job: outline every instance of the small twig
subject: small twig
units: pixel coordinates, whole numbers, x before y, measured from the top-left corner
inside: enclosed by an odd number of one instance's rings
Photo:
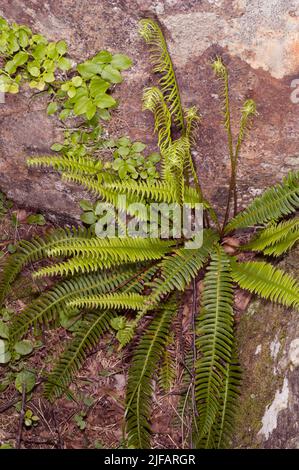
[[[16,448],[19,449],[21,444],[22,436],[23,423],[25,414],[26,398],[26,386],[23,382],[22,387],[22,402],[20,414],[19,419],[19,425],[17,438],[16,443]]]

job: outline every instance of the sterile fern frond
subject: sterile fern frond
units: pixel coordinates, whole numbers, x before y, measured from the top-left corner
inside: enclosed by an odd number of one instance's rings
[[[95,175],[99,176],[103,167],[102,162],[93,158],[89,156],[72,156],[47,156],[35,157],[27,159],[28,166],[35,167],[51,167],[56,170],[63,171],[85,175]]]
[[[168,339],[171,321],[175,314],[175,308],[166,305],[164,309],[157,313],[143,335],[134,353],[131,366],[129,372],[126,400],[126,417],[128,440],[128,445],[135,448],[149,448],[151,431],[149,420],[153,388],[152,380]]]
[[[166,347],[162,355],[162,359],[160,367],[158,380],[159,386],[163,391],[167,393],[172,387],[174,383],[176,376],[176,363],[174,355],[166,348],[173,342],[173,335],[170,335],[169,339],[167,340]]]
[[[231,362],[226,365],[224,380],[220,392],[220,406],[217,417],[210,434],[210,440],[209,447],[220,448],[226,448],[232,435],[237,405],[237,401],[240,393],[241,375],[241,370],[237,355],[236,349],[234,346]]]
[[[142,295],[134,293],[117,293],[113,294],[109,293],[105,295],[95,296],[80,296],[68,302],[68,305],[72,308],[104,309],[122,309],[141,310],[144,305],[144,298]]]
[[[109,260],[125,262],[134,262],[152,259],[159,259],[175,245],[175,241],[167,240],[161,240],[157,238],[129,237],[108,237],[104,238],[94,237],[88,240],[74,240],[74,244],[70,239],[68,244],[57,245],[56,247],[47,251],[47,256],[84,256],[98,258],[102,260]]]
[[[92,236],[90,231],[82,228],[71,228],[73,229],[66,228],[64,229],[60,228],[53,231],[44,237],[35,237],[29,241],[25,240],[20,241],[17,245],[17,252],[11,256],[8,257],[7,261],[4,265],[0,275],[0,303],[2,303],[5,296],[9,290],[11,285],[24,266],[31,262],[34,262],[46,257],[47,250],[53,247],[57,244],[61,244],[68,243],[70,239],[74,238],[79,239],[87,239]]]
[[[161,277],[156,277],[149,285],[152,290],[148,300],[149,304],[157,304],[167,295],[174,290],[184,291],[185,288],[198,273],[201,268],[202,268],[218,239],[217,234],[211,230],[205,228],[203,235],[203,246],[197,249],[192,249],[182,248],[174,251],[174,253],[164,258],[158,265],[161,271]]]
[[[277,223],[273,223],[263,230],[259,232],[255,238],[241,248],[245,250],[262,251],[266,254],[278,256],[293,246],[299,238],[299,218],[295,216],[295,218]]]
[[[151,47],[150,51],[151,53],[151,57],[154,67],[154,72],[162,74],[162,77],[158,80],[166,100],[170,103],[170,111],[173,116],[175,121],[179,124],[182,129],[184,129],[184,119],[180,96],[179,90],[173,66],[163,34],[157,23],[151,19],[142,19],[140,22],[140,34]]]
[[[201,356],[196,362],[195,395],[198,412],[197,424],[198,434],[195,438],[199,447],[213,447],[211,435],[215,421],[220,409],[221,391],[226,374],[226,365],[231,362],[233,339],[233,285],[229,258],[221,247],[217,247],[211,257],[211,261],[204,279],[204,288],[202,302],[202,308],[198,320],[197,332],[198,336],[196,343],[197,348]]]
[[[36,299],[21,313],[14,316],[10,328],[10,335],[11,343],[14,343],[24,335],[31,331],[31,328],[38,329],[42,325],[54,327],[58,325],[60,314],[69,315],[72,310],[67,303],[73,298],[79,295],[99,295],[114,290],[129,281],[136,276],[136,272],[127,267],[125,271],[108,273],[100,273],[78,276],[59,283],[52,289],[43,293]]]
[[[52,401],[60,396],[64,392],[72,377],[81,367],[85,359],[88,352],[95,347],[103,333],[109,329],[110,325],[110,321],[113,316],[111,312],[105,311],[104,312],[94,313],[88,313],[80,326],[80,328],[75,337],[70,343],[66,350],[60,358],[55,368],[49,375],[44,388],[44,393],[47,399]]]
[[[299,308],[299,284],[293,277],[281,270],[274,267],[270,264],[262,261],[238,262],[231,260],[232,274],[234,281],[238,283],[241,288],[245,289],[273,302],[277,302],[285,306]]]
[[[234,218],[229,223],[226,227],[225,232],[226,233],[236,229],[246,228],[250,226],[265,224],[271,221],[275,221],[296,211],[299,207],[299,172],[290,172],[288,176],[284,178],[282,182],[275,185],[267,189],[262,195],[255,198],[248,208],[241,212]]]

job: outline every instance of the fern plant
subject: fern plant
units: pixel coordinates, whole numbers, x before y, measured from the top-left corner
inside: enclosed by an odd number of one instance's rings
[[[220,448],[229,445],[239,390],[240,372],[234,329],[234,287],[238,286],[271,301],[295,308],[299,307],[299,282],[264,259],[242,261],[246,252],[258,253],[262,256],[281,256],[298,242],[299,223],[295,213],[299,206],[299,172],[293,172],[253,201],[244,211],[237,213],[236,198],[237,166],[244,137],[256,112],[255,102],[247,100],[241,109],[240,128],[235,143],[231,125],[228,70],[219,57],[212,64],[223,94],[224,124],[228,138],[228,154],[231,164],[231,174],[226,208],[222,221],[206,199],[193,161],[191,149],[195,142],[194,132],[200,118],[195,108],[183,109],[173,65],[160,26],[150,18],[140,22],[140,34],[149,45],[155,73],[159,75],[158,85],[144,90],[143,108],[152,113],[161,157],[160,179],[148,181],[123,181],[114,174],[109,179],[109,169],[102,170],[100,162],[93,156],[82,156],[74,161],[54,156],[29,159],[29,165],[50,166],[61,171],[64,181],[74,181],[115,207],[127,218],[134,216],[138,223],[148,225],[151,203],[176,203],[182,212],[185,203],[192,207],[201,202],[204,209],[203,242],[201,246],[186,246],[186,236],[162,238],[160,234],[153,238],[131,237],[123,233],[121,223],[113,237],[101,238],[84,229],[60,229],[41,239],[20,242],[17,253],[10,257],[1,274],[0,295],[3,300],[16,276],[26,264],[46,258],[52,260],[49,265],[37,269],[32,276],[56,276],[67,277],[39,297],[10,323],[10,344],[42,326],[55,327],[62,312],[67,316],[81,314],[81,326],[49,375],[44,394],[50,400],[57,398],[67,389],[74,375],[82,365],[88,351],[93,348],[107,330],[114,329],[118,340],[123,347],[132,339],[138,326],[142,332],[132,358],[132,363],[128,376],[125,419],[125,426],[128,446],[148,448],[151,442],[150,418],[154,378],[169,388],[173,379],[173,368],[170,364],[167,349],[174,325],[179,321],[181,305],[187,288],[193,286],[192,354],[182,361],[189,377],[188,392],[184,400],[183,413],[191,412],[192,432],[189,436],[189,447]],[[237,237],[237,230],[255,231],[250,241],[231,251],[226,249],[228,235]],[[196,282],[204,278],[199,311],[196,311]],[[144,213],[132,209],[132,203],[145,205]],[[126,200],[119,206],[119,194],[126,195]],[[230,220],[232,200],[234,216]]]

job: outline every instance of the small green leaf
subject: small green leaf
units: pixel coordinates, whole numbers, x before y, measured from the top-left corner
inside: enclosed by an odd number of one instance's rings
[[[97,219],[95,215],[92,211],[87,211],[82,214],[81,214],[80,218],[83,223],[90,225],[96,222],[97,220]]]
[[[82,78],[80,76],[76,76],[71,79],[71,80],[74,86],[75,88],[76,86],[76,88],[81,86],[83,82]]]
[[[119,71],[120,70],[118,70],[110,65],[106,65],[103,70],[101,75],[105,80],[109,80],[111,83],[115,83],[115,84],[123,82],[122,81],[122,77]]]
[[[110,63],[112,59],[112,54],[105,50],[103,50],[98,53],[92,58],[92,62],[98,63],[101,64]]]
[[[79,203],[81,209],[85,211],[92,211],[93,209],[93,204],[88,200],[81,200]]]
[[[15,62],[13,61],[15,60],[11,60],[7,62],[5,66],[5,71],[9,74],[11,75],[12,74],[16,72],[17,66]]]
[[[111,319],[110,323],[113,329],[117,330],[117,331],[125,328],[126,324],[126,317],[122,316],[118,316]]]
[[[97,95],[102,94],[106,92],[110,85],[109,82],[105,81],[103,78],[99,77],[95,77],[91,79],[89,87],[91,95],[91,96],[96,97]]]
[[[120,147],[119,147],[117,151],[119,155],[121,155],[123,157],[127,156],[128,154],[129,156],[130,151],[129,147],[122,146]]]
[[[33,372],[27,371],[26,372],[25,370],[18,373],[15,380],[15,386],[17,390],[21,393],[22,393],[23,385],[25,386],[26,393],[28,393],[34,388],[36,381],[35,375]]]
[[[49,103],[49,104],[47,108],[47,113],[48,115],[52,115],[52,114],[56,113],[56,112],[58,108],[58,104],[56,102],[53,102]]]
[[[114,54],[111,63],[111,65],[115,68],[119,70],[125,70],[132,66],[132,60],[127,56],[123,54]]]
[[[58,51],[60,55],[64,55],[67,51],[68,48],[66,42],[62,40],[58,42],[57,42],[56,46],[56,50]]]
[[[23,51],[20,51],[15,55],[13,60],[15,64],[17,67],[20,66],[24,65],[27,61],[29,57],[28,53]]]
[[[21,47],[26,48],[28,46],[29,42],[28,36],[27,32],[23,29],[20,29],[19,32],[19,42],[21,46]]]
[[[11,254],[15,253],[17,249],[15,245],[11,244],[10,243],[7,247],[8,252]]]
[[[47,46],[44,44],[38,44],[33,51],[32,54],[33,57],[38,60],[42,60],[45,56],[46,54]]]
[[[76,115],[80,115],[85,113],[87,109],[89,101],[90,101],[88,97],[87,96],[83,96],[77,100],[74,107],[74,112]]]
[[[118,139],[117,144],[120,146],[129,146],[131,143],[130,139],[127,137],[122,137]]]
[[[1,319],[0,321],[0,338],[7,339],[9,338],[9,329],[8,325],[6,325]]]
[[[47,83],[51,83],[55,81],[55,77],[53,72],[48,72],[43,75],[43,80]]]
[[[108,110],[106,109],[98,109],[98,112],[97,113],[99,117],[100,118],[106,121],[108,121],[109,120],[111,116]]]
[[[94,63],[90,61],[85,61],[87,62],[78,65],[77,68],[78,71],[83,78],[88,79],[92,78],[93,76],[101,73],[102,71],[102,67],[100,64]]]
[[[89,100],[87,104],[86,112],[86,116],[88,120],[92,119],[94,116],[96,112],[96,105],[91,101],[93,100]]]
[[[142,152],[146,147],[146,145],[144,143],[140,142],[136,141],[138,142],[134,142],[131,148],[132,152]]]
[[[36,66],[32,66],[29,64],[28,63],[27,69],[31,76],[32,75],[34,77],[38,77],[40,74],[40,69]]]
[[[70,98],[73,98],[76,94],[76,88],[71,86],[68,89],[67,93]]]
[[[33,214],[29,216],[28,216],[26,221],[28,225],[29,224],[34,225],[38,225],[42,226],[46,224],[46,221],[43,215],[41,214]]]
[[[33,348],[31,341],[27,340],[22,340],[18,342],[14,345],[14,347],[15,351],[22,356],[30,354],[32,352]]]
[[[8,342],[2,339],[0,339],[0,364],[5,364],[9,362],[11,358],[11,355],[8,349]]]
[[[57,62],[59,68],[64,71],[67,71],[71,69],[71,64],[70,60],[64,57],[60,57]]]
[[[71,112],[70,109],[63,109],[59,115],[59,119],[64,120],[68,118]]]
[[[51,149],[52,150],[56,152],[59,152],[61,149],[62,151],[63,145],[59,143],[55,143],[50,147]]]
[[[103,93],[104,94],[98,94],[95,99],[95,102],[96,106],[100,108],[100,109],[109,108],[115,105],[116,104],[116,100],[111,96],[107,94]]]

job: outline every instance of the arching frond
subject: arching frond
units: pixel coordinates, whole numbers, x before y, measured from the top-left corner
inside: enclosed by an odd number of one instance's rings
[[[157,313],[143,335],[134,353],[129,373],[126,398],[126,417],[128,440],[128,445],[135,448],[149,448],[150,444],[150,435],[151,433],[149,420],[153,387],[152,380],[164,349],[168,338],[171,321],[175,313],[175,308],[166,305],[164,309]]]
[[[142,295],[135,293],[117,293],[113,294],[109,293],[105,295],[91,296],[80,296],[68,302],[68,306],[72,307],[94,309],[121,309],[142,310],[144,303],[144,298]]]
[[[27,165],[33,167],[51,167],[59,171],[67,171],[72,173],[76,173],[84,175],[95,175],[100,176],[103,165],[101,161],[95,159],[90,156],[54,156],[46,156],[34,157],[27,159]]]
[[[17,245],[17,252],[11,256],[8,257],[7,261],[4,265],[0,275],[0,303],[2,303],[4,298],[13,282],[24,266],[31,262],[34,262],[46,257],[46,251],[59,243],[61,245],[69,242],[72,238],[81,239],[91,238],[91,231],[81,228],[78,229],[74,228],[71,229],[67,228],[64,229],[60,228],[53,231],[44,237],[35,237],[29,241],[25,240],[20,241]]]
[[[159,81],[161,88],[166,99],[170,105],[170,111],[173,116],[175,121],[179,124],[182,129],[184,129],[184,118],[181,103],[180,94],[171,58],[170,57],[165,39],[161,30],[157,23],[151,19],[142,19],[140,22],[140,34],[151,47],[150,51],[151,53],[151,57],[154,67],[154,72],[161,74],[163,74]]]
[[[103,333],[108,330],[112,316],[112,313],[108,311],[97,313],[88,313],[81,324],[80,328],[75,337],[69,344],[56,366],[49,375],[44,388],[44,393],[47,398],[52,401],[60,396],[64,392],[72,377],[81,367],[85,359],[88,352],[95,347]]]
[[[211,262],[204,279],[204,288],[202,302],[202,308],[198,320],[197,332],[198,336],[196,343],[197,349],[201,355],[196,363],[195,391],[198,413],[197,425],[198,433],[196,439],[198,447],[211,447],[211,435],[215,421],[220,409],[220,394],[226,374],[226,365],[231,362],[233,339],[233,289],[229,259],[222,248],[217,247],[211,257]]]
[[[256,237],[246,245],[242,246],[242,250],[262,251],[266,254],[270,255],[279,256],[293,246],[299,238],[299,218],[296,217],[292,219],[278,223],[273,223],[264,230],[260,231]]]
[[[14,316],[10,328],[10,335],[11,343],[14,343],[33,328],[37,328],[42,325],[55,327],[58,323],[59,318],[61,314],[69,315],[72,310],[67,303],[73,298],[82,295],[99,295],[116,289],[136,276],[136,272],[126,267],[126,271],[120,271],[109,273],[100,273],[85,275],[75,277],[57,284],[54,288],[43,293],[36,299],[22,312]]]
[[[291,307],[299,308],[299,284],[293,277],[268,263],[260,261],[240,262],[232,261],[231,263],[233,280],[238,283],[240,287],[249,291],[255,293],[264,298]]]
[[[190,249],[182,248],[174,251],[174,253],[166,257],[160,262],[158,266],[161,270],[161,277],[155,277],[154,281],[149,284],[152,290],[148,300],[151,305],[159,303],[164,297],[174,290],[184,291],[185,288],[198,273],[201,268],[202,268],[218,239],[217,234],[211,230],[206,229],[203,233],[203,246],[197,249]]]
[[[259,224],[265,224],[271,221],[275,221],[294,212],[299,208],[299,172],[290,172],[288,176],[284,178],[282,182],[275,185],[266,190],[262,195],[255,198],[248,208],[241,212],[234,218],[229,223],[226,227],[225,232],[226,233],[236,229],[240,229]]]

